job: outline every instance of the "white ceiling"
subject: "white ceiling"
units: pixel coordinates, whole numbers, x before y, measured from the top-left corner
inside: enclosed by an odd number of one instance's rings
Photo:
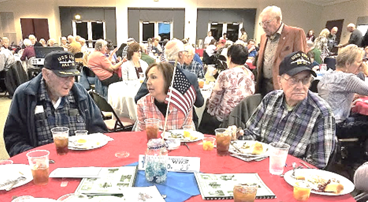
[[[317,5],[325,6],[332,5],[344,2],[348,2],[350,0],[300,0],[302,1]]]
[[[325,6],[337,4],[339,3],[351,1],[352,0],[300,0],[302,1],[313,4],[323,6]],[[8,1],[10,0],[0,0],[0,4],[2,2]]]

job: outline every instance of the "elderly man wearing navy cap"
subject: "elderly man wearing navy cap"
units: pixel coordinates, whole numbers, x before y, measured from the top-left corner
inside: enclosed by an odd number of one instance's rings
[[[107,132],[107,128],[102,119],[100,111],[85,89],[80,85],[74,82],[74,77],[80,74],[75,65],[74,60],[74,56],[70,53],[62,51],[54,51],[45,56],[45,66],[40,74],[31,80],[19,86],[14,95],[4,129],[4,138],[7,151],[11,157],[17,154],[33,148],[39,146],[53,142],[51,128],[58,126],[63,127],[68,127],[70,135],[74,135],[74,131],[85,129],[90,133],[103,132]]]
[[[287,55],[280,64],[278,80],[281,90],[275,90],[265,96],[256,110],[246,124],[245,135],[250,136],[260,141],[268,143],[275,142],[282,142],[290,145],[289,154],[303,159],[319,168],[325,168],[335,146],[335,120],[328,104],[321,98],[309,90],[311,79],[311,75],[316,75],[312,69],[310,59],[305,53],[298,51]]]

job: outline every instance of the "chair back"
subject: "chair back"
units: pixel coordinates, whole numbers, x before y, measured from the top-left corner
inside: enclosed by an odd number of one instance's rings
[[[229,115],[229,116],[225,117],[223,123],[219,126],[225,128],[232,125],[236,125],[237,127],[246,128],[246,123],[261,102],[262,98],[261,94],[256,94],[245,97],[234,109],[233,109]]]
[[[125,127],[116,113],[109,103],[107,102],[105,98],[104,98],[96,92],[90,91],[89,93],[93,100],[94,100],[96,104],[99,108],[101,112],[103,118],[105,119],[104,115],[102,112],[102,111],[106,112],[110,112],[113,114],[115,121],[115,123],[112,131],[114,132],[121,131],[128,131],[132,129],[132,126],[126,127]]]
[[[21,62],[19,61],[17,61],[7,66],[6,70],[5,80],[5,84],[6,88],[9,93],[9,94],[11,97],[14,93],[17,87],[23,83],[28,81],[28,76],[23,67]]]
[[[320,80],[318,78],[317,80],[313,80],[310,86],[309,90],[315,93],[318,93],[318,84]]]
[[[89,68],[85,66],[83,66],[83,70],[86,76],[89,77],[95,77],[95,73]]]

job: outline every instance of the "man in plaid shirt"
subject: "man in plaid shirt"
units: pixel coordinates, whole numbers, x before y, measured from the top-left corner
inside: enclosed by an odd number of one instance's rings
[[[198,77],[196,78],[204,78],[204,76],[203,65],[198,62],[194,60],[193,60],[195,52],[194,48],[189,44],[186,44],[184,47],[184,53],[185,51],[184,58],[184,62],[183,69],[185,69],[194,74]]]
[[[335,146],[335,120],[328,104],[321,98],[308,90],[310,85],[311,78],[311,74],[315,75],[310,66],[311,63],[309,57],[304,53],[299,51],[290,54],[284,58],[280,65],[280,69],[278,79],[282,90],[276,90],[271,92],[265,96],[256,110],[246,124],[245,135],[250,136],[260,141],[268,143],[275,142],[282,142],[290,145],[289,154],[303,159],[319,168],[325,168]]]

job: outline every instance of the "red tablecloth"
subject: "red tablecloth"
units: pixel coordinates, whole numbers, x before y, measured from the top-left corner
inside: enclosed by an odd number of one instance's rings
[[[364,115],[367,115],[368,117],[368,97],[366,97],[358,99],[361,100],[356,102],[354,107],[352,108],[352,112],[357,113]]]
[[[106,134],[115,139],[105,146],[97,149],[86,151],[70,151],[66,156],[57,156],[54,144],[50,144],[39,147],[36,149],[46,149],[50,151],[50,158],[54,160],[56,164],[50,164],[50,172],[59,167],[95,166],[106,167],[121,166],[133,163],[138,161],[138,155],[145,153],[146,147],[146,137],[144,132],[126,132],[122,133],[114,133]],[[204,151],[200,142],[188,143],[190,151],[184,146],[169,153],[170,156],[180,156],[201,157],[201,166],[200,171],[206,173],[241,173],[254,172],[258,173],[267,186],[276,194],[277,199],[262,199],[255,201],[266,201],[264,202],[281,201],[288,202],[295,201],[293,198],[293,189],[282,177],[269,174],[268,170],[269,164],[269,160],[264,160],[260,162],[246,162],[229,156],[223,157],[217,156],[216,150],[208,151]],[[23,186],[18,187],[8,192],[0,191],[0,202],[10,202],[13,196],[30,195],[35,197],[56,199],[63,195],[75,192],[80,180],[78,179],[66,179],[50,178],[49,184],[42,186],[36,186],[31,182]],[[311,194],[309,201],[317,202],[322,201],[327,201],[344,202],[355,201],[352,196],[348,194],[343,196],[330,197]],[[28,164],[25,152],[11,158],[15,163]],[[113,156],[116,152],[122,150],[130,152],[130,157],[120,159]],[[296,162],[298,167],[301,160],[289,155],[287,161],[287,165],[291,165],[292,162]],[[200,194],[187,200],[192,202],[197,201],[203,201]],[[68,185],[61,188],[60,183],[68,180]],[[285,171],[290,170],[291,166],[288,166]],[[234,201],[232,200],[221,200],[224,201]]]
[[[201,57],[203,57],[203,53],[204,49],[196,49],[195,52],[196,53]]]

